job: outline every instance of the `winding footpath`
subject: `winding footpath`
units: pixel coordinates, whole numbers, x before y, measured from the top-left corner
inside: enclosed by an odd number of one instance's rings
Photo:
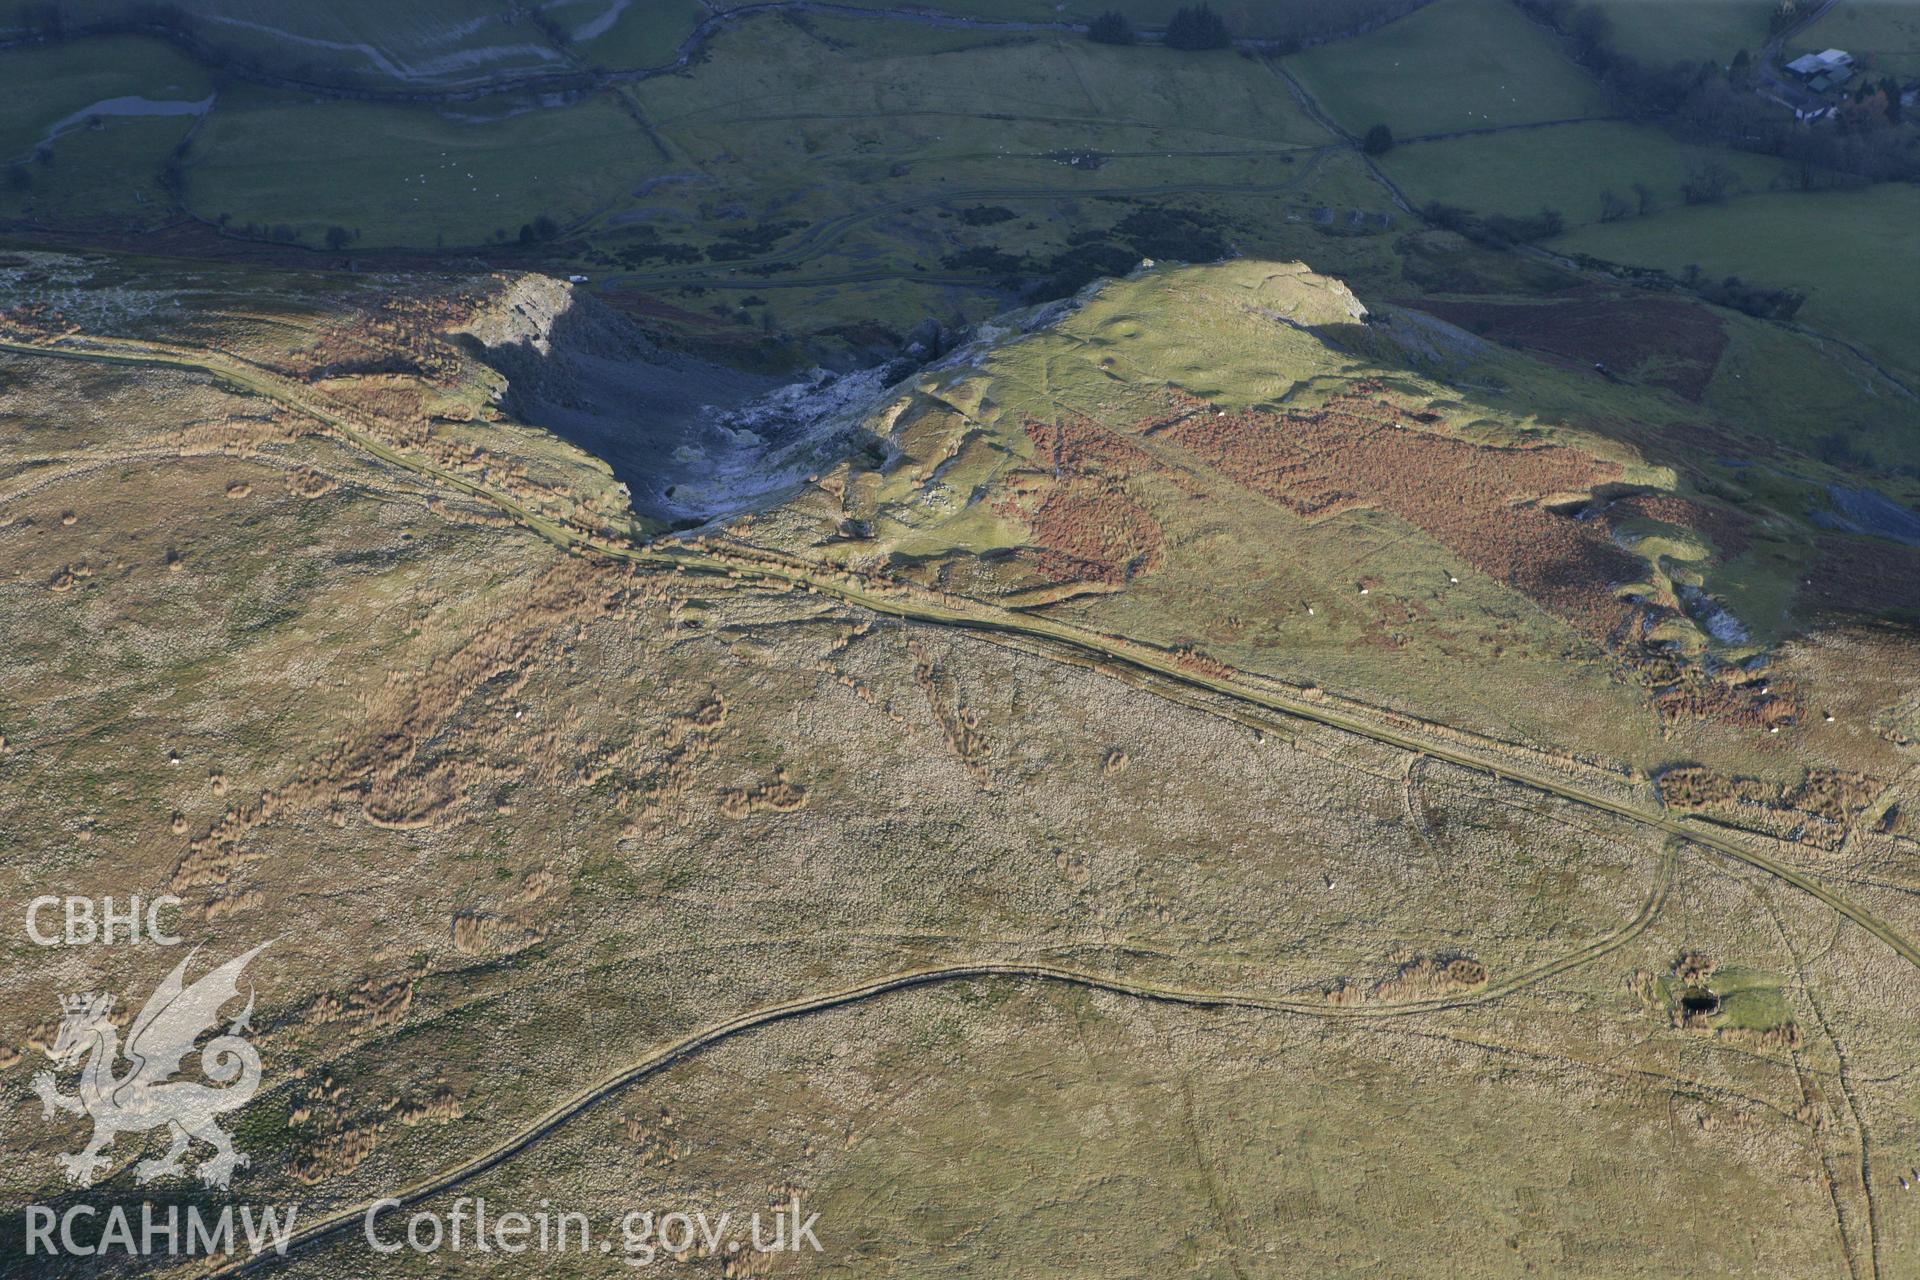
[[[508,1139],[424,1180],[316,1219],[290,1236],[285,1254],[263,1254],[226,1263],[203,1274],[205,1280],[255,1273],[277,1263],[286,1255],[344,1233],[364,1221],[377,1202],[386,1211],[405,1208],[451,1190],[514,1158],[605,1098],[724,1041],[776,1023],[871,1001],[893,993],[954,982],[992,979],[1055,984],[1196,1009],[1229,1009],[1344,1019],[1396,1018],[1491,1002],[1603,956],[1642,934],[1664,906],[1675,864],[1675,848],[1671,843],[1664,853],[1650,893],[1633,920],[1584,947],[1467,994],[1372,1005],[1344,1005],[1255,994],[1188,989],[1040,963],[989,961],[912,969],[830,992],[762,1007],[700,1029],[667,1044],[556,1103]]]

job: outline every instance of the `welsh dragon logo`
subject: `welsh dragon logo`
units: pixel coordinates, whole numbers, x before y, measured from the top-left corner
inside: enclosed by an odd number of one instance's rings
[[[138,1184],[184,1174],[183,1158],[194,1140],[212,1146],[214,1154],[199,1163],[194,1171],[207,1188],[227,1189],[234,1169],[250,1163],[218,1123],[218,1118],[247,1104],[259,1087],[262,1066],[255,1048],[244,1038],[253,1009],[253,997],[226,1030],[206,1043],[200,1054],[201,1072],[220,1089],[195,1081],[172,1081],[199,1036],[216,1025],[221,1007],[239,996],[238,980],[245,967],[267,944],[261,944],[187,985],[184,977],[197,948],[177,965],[146,1002],[128,1029],[125,1073],[119,1074],[120,1045],[112,1014],[114,996],[99,993],[60,997],[64,1016],[48,1056],[62,1073],[83,1063],[77,1095],[59,1093],[54,1070],[41,1070],[32,1081],[48,1119],[57,1109],[91,1118],[96,1128],[83,1151],[58,1157],[70,1183],[89,1187],[118,1134],[167,1127],[171,1141],[164,1155],[139,1161],[133,1169]]]

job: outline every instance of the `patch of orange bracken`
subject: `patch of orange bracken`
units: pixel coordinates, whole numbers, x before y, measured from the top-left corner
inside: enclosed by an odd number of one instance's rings
[[[428,291],[415,295],[389,295],[372,307],[359,308],[329,319],[317,332],[310,346],[275,363],[278,372],[310,381],[372,375],[410,375],[437,385],[450,385],[463,369],[459,352],[440,335],[470,319],[483,300],[475,293],[460,290]]]
[[[1699,766],[1680,766],[1663,771],[1657,779],[1662,800],[1669,808],[1720,813],[1789,840],[1827,850],[1839,849],[1850,829],[1884,789],[1885,783],[1860,773],[1827,769],[1810,769],[1796,787],[1750,777],[1729,776]]]
[[[1361,506],[1390,511],[1456,551],[1477,569],[1526,594],[1596,636],[1604,636],[1617,624],[1623,609],[1612,599],[1611,586],[1639,573],[1639,561],[1612,543],[1603,529],[1554,513],[1543,500],[1618,480],[1618,467],[1564,446],[1500,447],[1481,445],[1406,426],[1416,415],[1382,397],[1377,386],[1357,383],[1355,390],[1312,412],[1191,413],[1150,425],[1160,438],[1185,450],[1237,481],[1307,518],[1321,518]]]
[[[1024,425],[1043,470],[1024,471],[1009,477],[1008,494],[994,505],[995,513],[1027,525],[1029,544],[1018,557],[1040,577],[1051,583],[1084,582],[1116,585],[1158,567],[1164,555],[1164,537],[1149,511],[1127,492],[1126,480],[1158,465],[1142,448],[1092,421],[1071,416],[1058,424],[1029,420]]]

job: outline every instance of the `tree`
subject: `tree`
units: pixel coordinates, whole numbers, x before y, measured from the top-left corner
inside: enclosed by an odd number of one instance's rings
[[[1743,48],[1736,53],[1729,68],[1728,79],[1732,87],[1743,90],[1750,87],[1752,79],[1752,60],[1749,51]]]
[[[1627,201],[1608,188],[1602,191],[1600,198],[1600,221],[1604,223],[1616,222],[1628,216],[1632,210]]]
[[[328,249],[336,252],[346,247],[353,240],[353,233],[343,226],[337,225],[329,225],[324,234],[325,243]]]
[[[1657,211],[1658,205],[1655,193],[1644,183],[1637,181],[1631,185],[1636,198],[1638,212],[1643,216],[1651,214]]]
[[[1682,187],[1683,196],[1687,204],[1715,203],[1725,198],[1737,185],[1737,177],[1729,167],[1717,160],[1709,160],[1691,166]]]
[[[1229,48],[1232,41],[1231,33],[1223,19],[1205,3],[1199,5],[1183,7],[1174,14],[1168,25],[1163,41],[1169,48],[1191,51]]]
[[[1385,123],[1379,123],[1372,126],[1365,135],[1362,144],[1362,148],[1365,154],[1371,156],[1384,155],[1393,148],[1395,141],[1390,129]]]
[[[1117,45],[1132,45],[1135,41],[1135,32],[1131,21],[1122,13],[1112,10],[1104,12],[1090,24],[1088,32],[1089,39],[1095,42]]]

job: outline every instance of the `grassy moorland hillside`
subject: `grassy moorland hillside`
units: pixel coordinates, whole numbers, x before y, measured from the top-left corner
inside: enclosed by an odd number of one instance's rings
[[[50,872],[78,893],[175,892],[183,927],[225,945],[280,938],[261,961],[254,1036],[275,1073],[245,1118],[248,1193],[351,1228],[296,1245],[286,1275],[366,1276],[363,1206],[398,1186],[443,1179],[419,1204],[564,1202],[602,1221],[661,1197],[737,1212],[801,1196],[837,1269],[956,1273],[974,1249],[1011,1277],[1259,1269],[1318,1275],[1360,1255],[1415,1275],[1441,1239],[1469,1275],[1689,1273],[1706,1238],[1730,1273],[1787,1279],[1914,1259],[1920,1220],[1897,1188],[1920,1132],[1910,1074],[1915,909],[1897,871],[1912,855],[1912,681],[1867,603],[1818,596],[1879,542],[1811,527],[1796,503],[1840,479],[1700,415],[1680,392],[1512,351],[1288,263],[1149,270],[1001,328],[864,412],[874,442],[794,495],[692,535],[648,540],[601,464],[504,410],[503,345],[534,362],[615,323],[561,282],[524,277],[344,275],[23,251],[0,261],[11,308],[0,363],[0,664],[5,892],[23,897]],[[0,974],[0,1096],[26,1113],[52,999],[18,937]],[[78,1132],[59,1123],[9,1128],[0,1182],[21,1203],[61,1193],[54,1157]],[[1778,586],[1770,634],[1740,568],[1813,552],[1831,559],[1817,591]],[[137,988],[152,966],[130,947],[102,959],[100,981]],[[1655,351],[1621,373],[1688,383]],[[1756,625],[1735,643],[1706,600]]]
[[[1920,1273],[1920,1076],[1920,455],[1913,185],[1920,127],[1871,97],[1818,124],[1795,123],[1729,55],[1763,46],[1770,2],[1600,0],[1597,12],[1496,0],[1223,0],[1239,46],[1198,52],[1086,39],[1106,0],[811,4],[692,0],[0,4],[0,897],[172,895],[182,935],[230,954],[264,941],[252,1027],[269,1074],[241,1122],[245,1202],[298,1206],[304,1235],[269,1275],[334,1280],[448,1269],[366,1251],[366,1205],[402,1187],[410,1208],[561,1203],[603,1225],[638,1207],[818,1211],[822,1256],[676,1259],[701,1276],[1472,1277],[1895,1280]],[[0,930],[0,1113],[0,1200],[61,1204],[83,1123],[35,1105],[63,990],[150,986],[150,951],[50,952]],[[1899,68],[1904,11],[1846,0],[1786,45],[1837,43]],[[602,1276],[609,1254],[463,1256],[462,1273]],[[151,1145],[126,1135],[100,1191],[129,1204]],[[79,1261],[60,1280],[163,1270]],[[1145,30],[1174,5],[1111,0]],[[0,1274],[24,1243],[0,1215]]]
[[[1833,543],[1813,520],[1837,474],[1810,458],[1753,468],[1776,446],[1688,403],[1710,382],[1729,339],[1710,311],[1681,301],[1593,295],[1557,304],[1424,301],[1421,310],[1369,304],[1304,268],[1251,263],[1145,273],[1105,287],[1057,324],[928,376],[879,416],[890,453],[877,469],[856,460],[799,511],[818,511],[817,554],[1030,608],[1292,682],[1335,689],[1477,731],[1616,757],[1653,771],[1676,747],[1738,773],[1796,770],[1812,754],[1881,772],[1894,763],[1857,730],[1828,726],[1824,706],[1848,681],[1813,645],[1789,662],[1782,650],[1820,630],[1839,577],[1867,573],[1877,547]],[[1579,323],[1645,334],[1645,350],[1611,352],[1620,372],[1602,376],[1552,350],[1556,325],[1578,346]],[[1470,331],[1506,327],[1535,334],[1525,357]],[[1858,556],[1858,568],[1808,581],[1832,557]]]

